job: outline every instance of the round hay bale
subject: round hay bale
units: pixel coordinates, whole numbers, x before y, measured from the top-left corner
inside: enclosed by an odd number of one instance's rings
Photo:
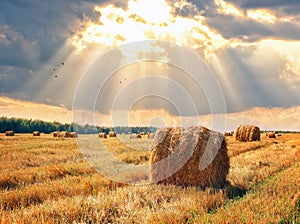
[[[59,132],[57,137],[62,138],[70,138],[70,133],[66,131],[62,131],[60,132]]]
[[[224,132],[224,136],[228,137],[233,136],[233,133],[231,132]]]
[[[244,142],[259,141],[260,141],[260,131],[259,127],[250,125],[242,125],[238,127],[236,133],[236,140]]]
[[[14,136],[15,134],[15,132],[11,130],[5,132],[5,136]]]
[[[70,132],[69,135],[70,138],[78,138],[78,136],[76,132]]]
[[[226,182],[226,177],[229,171],[229,158],[227,154],[227,144],[223,134],[212,131],[204,127],[192,127],[188,128],[163,128],[158,130],[155,135],[151,149],[150,160],[151,167],[150,172],[150,179],[152,183],[173,184],[187,186],[191,185],[198,186],[203,188],[208,187],[222,187]],[[203,167],[203,160],[208,165]],[[176,167],[179,163],[181,167]]]
[[[107,134],[103,132],[102,132],[100,133],[99,133],[98,137],[101,138],[107,138]]]
[[[140,132],[140,135],[145,135],[145,132]]]
[[[116,137],[116,133],[114,131],[110,131],[109,133],[109,137]]]
[[[53,137],[58,137],[58,133],[60,132],[56,131],[52,133]]]
[[[268,137],[271,138],[276,138],[276,136],[275,132],[272,132],[268,134]]]
[[[33,136],[40,136],[40,132],[38,131],[34,131],[33,134]]]
[[[140,139],[143,137],[139,134],[131,134],[130,137],[130,139]]]

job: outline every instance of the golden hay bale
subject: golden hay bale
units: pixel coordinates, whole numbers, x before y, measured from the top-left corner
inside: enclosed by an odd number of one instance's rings
[[[233,136],[233,132],[224,132],[224,136],[228,137]]]
[[[139,139],[137,138],[141,139],[143,137],[139,134],[131,134],[130,137],[130,139]]]
[[[78,138],[78,136],[76,132],[70,132],[69,135],[70,138]]]
[[[145,132],[140,132],[140,135],[145,135]]]
[[[14,136],[15,135],[14,131],[10,130],[11,131],[6,131],[5,134],[7,136]]]
[[[150,171],[150,179],[152,183],[157,183],[183,185],[183,186],[194,185],[205,188],[210,186],[215,187],[221,187],[226,183],[226,179],[229,169],[229,158],[227,154],[227,144],[223,134],[210,130],[204,127],[191,127],[187,128],[163,128],[158,130],[155,135],[153,143],[151,148],[150,161],[151,166]]]
[[[102,132],[100,133],[99,133],[98,137],[101,138],[107,138],[107,134],[103,132]]]
[[[116,137],[116,133],[114,131],[110,131],[109,133],[109,137]]]
[[[272,133],[268,133],[268,137],[271,138],[276,138],[276,136],[275,132],[270,132]]]
[[[62,138],[70,138],[70,133],[66,131],[62,131],[60,132],[59,132],[57,137]]]
[[[33,134],[33,136],[40,136],[40,132],[38,131],[34,131]]]
[[[238,127],[236,133],[236,140],[244,142],[259,141],[260,141],[260,131],[259,127],[255,126],[247,125],[242,125]]]
[[[56,131],[52,133],[53,137],[58,137],[58,133],[60,132]]]

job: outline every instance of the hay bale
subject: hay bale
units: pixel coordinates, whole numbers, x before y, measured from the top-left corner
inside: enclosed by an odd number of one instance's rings
[[[109,137],[116,137],[116,133],[114,131],[110,131],[109,133]]]
[[[236,140],[244,142],[259,141],[260,141],[260,131],[259,127],[255,126],[247,125],[242,125],[238,127],[236,133]]]
[[[62,131],[58,133],[57,137],[60,138],[70,138],[70,133],[66,131]]]
[[[140,132],[140,135],[145,135],[145,132]]]
[[[56,131],[52,133],[53,137],[58,137],[58,133],[60,132]]]
[[[211,186],[214,187],[218,187],[222,186],[226,183],[226,179],[229,169],[229,158],[227,154],[226,140],[223,134],[210,130],[204,127],[191,127],[189,128],[163,128],[158,130],[155,135],[153,143],[151,147],[150,162],[151,166],[150,173],[150,181],[153,183],[172,184],[185,186],[192,185],[199,186],[203,188]]]
[[[130,139],[140,139],[143,137],[139,134],[131,134],[130,137]]]
[[[103,132],[102,132],[100,133],[99,133],[98,137],[101,138],[107,138],[107,134]]]
[[[78,136],[76,132],[70,132],[69,135],[70,138],[78,138]]]
[[[5,136],[14,136],[15,135],[14,131],[10,130],[11,131],[6,131],[5,134]]]
[[[271,138],[276,138],[276,136],[275,132],[270,132],[269,134],[268,132],[268,137]]]
[[[34,131],[33,134],[33,136],[40,136],[40,132],[38,131]]]
[[[228,137],[233,136],[233,133],[235,132],[224,132],[224,136]]]

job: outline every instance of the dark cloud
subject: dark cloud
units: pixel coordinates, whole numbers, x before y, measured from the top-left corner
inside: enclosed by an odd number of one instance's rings
[[[56,0],[52,1],[48,0],[44,1],[38,1],[34,0],[28,1],[16,0],[18,1],[2,1],[1,8],[0,21],[8,26],[13,28],[16,32],[21,34],[27,42],[35,42],[40,48],[40,61],[47,61],[53,54],[59,46],[63,44],[67,37],[69,37],[72,32],[80,26],[80,21],[84,21],[86,19],[96,19],[97,15],[93,11],[94,5],[87,2],[66,0],[62,1]]]
[[[216,14],[214,17],[210,17],[206,20],[208,25],[218,31],[223,37],[227,39],[236,38],[242,39],[243,41],[250,42],[258,41],[258,40],[270,38],[275,38],[289,40],[300,40],[300,26],[296,24],[284,22],[278,22],[274,24],[265,24],[257,22],[253,20],[245,19],[238,18],[230,16]]]
[[[285,1],[279,0],[233,0],[228,0],[228,2],[230,2],[239,6],[244,9],[252,9],[265,8],[277,11],[279,11],[282,13],[289,15],[293,15],[298,16],[299,14],[300,8],[300,4],[298,0],[287,0]]]
[[[58,0],[48,0],[42,1],[32,0],[28,1],[24,0],[19,0],[13,1],[1,0],[0,17],[0,61],[1,93],[13,93],[22,88],[22,85],[31,77],[32,71],[38,70],[41,66],[49,61],[70,36],[83,25],[87,20],[95,20],[99,15],[94,10],[94,6],[91,2],[75,0],[76,1],[66,0],[62,1]],[[57,65],[48,65],[52,67]]]
[[[218,79],[223,89],[226,101],[228,112],[243,111],[255,107],[290,107],[300,104],[300,99],[296,96],[300,94],[300,90],[292,89],[290,84],[279,79],[279,75],[286,61],[274,52],[269,52],[265,54],[259,53],[257,48],[250,47],[249,49],[241,48],[224,49],[216,53],[221,62],[224,76],[222,77],[217,71]],[[265,56],[269,54],[269,58]]]

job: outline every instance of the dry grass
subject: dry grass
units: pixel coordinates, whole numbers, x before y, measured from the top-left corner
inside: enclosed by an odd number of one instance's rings
[[[85,160],[78,149],[75,139],[60,139],[54,138],[50,135],[43,135],[35,139],[32,134],[7,137],[0,133],[0,223],[254,223],[299,223],[300,190],[300,166],[297,154],[300,148],[300,135],[283,135],[275,139],[269,139],[262,137],[261,142],[242,143],[235,141],[233,137],[227,137],[229,155],[231,168],[227,179],[230,184],[224,189],[209,189],[202,190],[196,187],[159,186],[155,185],[143,186],[124,186],[113,182],[96,173]],[[148,163],[149,155],[148,149],[152,140],[145,137],[141,139],[130,139],[126,135],[119,138],[110,138],[101,140],[113,153],[115,157],[125,162],[137,164],[143,164]]]

